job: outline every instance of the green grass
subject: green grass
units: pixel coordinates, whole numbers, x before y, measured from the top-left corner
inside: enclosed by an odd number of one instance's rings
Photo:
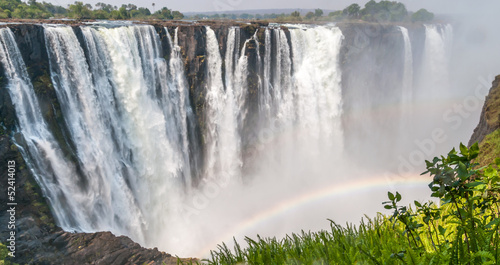
[[[496,159],[496,166],[478,168],[479,164],[474,162],[480,152],[477,144],[468,149],[462,144],[459,153],[454,149],[447,155],[427,162],[427,172],[433,177],[429,186],[433,192],[432,196],[440,199],[442,205],[438,206],[431,202],[425,203],[415,202],[414,209],[398,205],[402,198],[400,194],[388,193],[389,201],[384,202],[384,208],[394,211],[391,216],[379,215],[372,219],[366,218],[357,226],[351,225],[341,226],[330,220],[330,229],[317,232],[304,232],[287,236],[282,239],[257,237],[256,239],[246,238],[247,247],[242,248],[235,239],[233,250],[223,243],[211,252],[211,258],[206,260],[184,263],[179,260],[179,264],[309,264],[313,265],[330,264],[492,264],[500,264],[500,234],[499,230],[500,218],[500,179],[498,169],[500,159]]]
[[[497,129],[497,130],[486,136],[480,144],[480,150],[482,150],[477,159],[478,160],[477,162],[482,165],[486,165],[490,164],[494,162],[495,158],[500,157],[500,129]]]

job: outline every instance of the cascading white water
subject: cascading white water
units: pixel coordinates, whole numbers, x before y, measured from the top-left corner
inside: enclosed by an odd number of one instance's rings
[[[226,69],[227,75],[226,73],[225,83],[226,87],[227,87],[231,90],[232,90],[234,79],[234,69],[235,67],[234,54],[237,49],[239,49],[239,43],[240,42],[236,43],[236,34],[240,35],[240,31],[239,28],[231,27],[228,31],[226,49],[225,61],[224,61]]]
[[[135,196],[128,186],[127,181],[121,174],[123,167],[121,153],[117,152],[109,133],[103,117],[112,118],[104,113],[94,92],[96,90],[82,49],[71,27],[46,27],[45,31],[52,78],[57,96],[64,114],[65,122],[75,146],[77,156],[88,184],[89,198],[83,197],[75,202],[89,212],[88,216],[91,220],[91,227],[84,227],[82,231],[89,231],[107,229],[120,234],[130,233],[142,243],[144,239],[142,232],[142,213],[135,203]],[[84,223],[84,219],[78,221]]]
[[[233,56],[239,44],[236,40],[239,40],[235,33],[236,31],[232,28],[228,37],[228,48],[226,52],[226,61],[227,75],[226,88],[222,80],[222,59],[220,54],[219,45],[215,33],[208,25],[206,28],[207,44],[207,54],[208,72],[206,101],[207,101],[205,117],[206,121],[206,147],[207,151],[205,164],[206,166],[204,177],[213,180],[224,178],[230,178],[239,177],[242,164],[241,157],[241,142],[238,130],[239,126],[237,122],[240,111],[237,107],[242,105],[237,103],[236,92],[241,87],[234,87],[235,82],[232,68]]]
[[[401,105],[405,105],[411,102],[413,97],[413,58],[411,41],[409,35],[408,30],[405,28],[400,26],[399,28],[402,34],[404,43],[404,69],[402,87],[402,96]]]
[[[272,102],[271,101],[271,93],[272,89],[271,78],[271,57],[272,53],[271,38],[271,29],[266,27],[265,32],[265,41],[264,45],[265,49],[264,53],[262,86],[262,90],[259,95],[259,111],[262,119],[265,121],[270,119]]]
[[[425,31],[426,35],[424,51],[424,56],[422,66],[422,70],[421,83],[418,91],[419,91],[420,98],[430,95],[434,98],[441,98],[445,96],[449,93],[450,85],[449,71],[450,55],[450,46],[453,33],[452,27],[448,24],[444,25],[438,25],[433,24],[429,25],[425,25]]]
[[[316,26],[311,28],[301,29],[291,29],[290,32],[293,55],[293,89],[296,103],[294,109],[296,114],[297,125],[304,134],[301,139],[307,139],[308,145],[307,149],[316,151],[321,150],[342,150],[343,146],[341,123],[342,103],[341,86],[340,88],[341,74],[339,67],[339,58],[340,48],[343,36],[340,30],[336,27],[329,28],[321,26]],[[314,148],[310,148],[311,141],[318,145]]]
[[[82,184],[74,167],[65,157],[43,118],[40,107],[20,52],[10,29],[3,27],[0,31],[0,59],[8,79],[7,87],[16,111],[19,127],[27,146],[23,153],[25,158],[29,163],[34,176],[51,204],[55,218],[63,229],[72,230],[91,229],[92,224],[87,221],[96,214],[87,207],[83,207],[76,202],[89,197],[89,193]]]
[[[121,234],[127,234],[141,243],[156,244],[161,240],[158,234],[150,231],[157,231],[176,218],[167,219],[162,217],[181,211],[182,183],[191,184],[187,123],[192,117],[188,117],[186,107],[189,103],[186,98],[185,83],[179,76],[179,63],[172,59],[170,75],[172,82],[167,81],[168,65],[161,56],[158,35],[152,26],[135,26],[131,27],[105,28],[81,27],[89,55],[90,67],[86,64],[85,56],[71,27],[47,27],[46,32],[51,71],[58,97],[62,104],[65,119],[72,138],[75,143],[77,154],[92,192],[91,200],[83,199],[77,202],[93,210],[100,219],[94,221],[89,230],[106,229]],[[179,58],[173,49],[173,58]],[[165,207],[157,207],[161,202]]]
[[[283,122],[284,126],[290,126],[295,117],[293,107],[293,92],[291,83],[292,81],[292,76],[291,67],[292,65],[290,49],[287,37],[283,29],[274,29],[275,42],[277,47],[276,58],[276,62],[273,83],[273,89],[275,93],[274,98],[274,103],[277,109],[276,111],[276,115],[279,120]]]
[[[178,28],[175,29],[175,36],[173,42],[167,28],[165,28],[169,45],[172,49],[170,54],[169,69],[170,81],[168,81],[168,93],[165,93],[169,100],[165,104],[169,103],[174,104],[177,114],[173,117],[177,117],[178,121],[177,128],[180,128],[181,132],[181,137],[180,141],[182,145],[182,153],[186,162],[191,161],[191,168],[186,165],[185,170],[184,179],[186,182],[186,188],[190,188],[192,185],[193,178],[196,177],[199,165],[199,162],[196,155],[190,156],[191,152],[198,153],[199,149],[195,140],[196,137],[194,129],[195,125],[195,118],[190,104],[189,95],[189,88],[184,71],[184,66],[181,54],[181,49],[178,43]]]
[[[256,57],[256,64],[255,68],[256,73],[258,73],[257,77],[258,79],[258,90],[260,94],[263,90],[263,85],[262,72],[262,59],[260,53],[260,43],[258,37],[259,29],[257,29],[251,39],[255,43]]]
[[[165,62],[159,55],[158,49],[159,41],[157,34],[151,26],[133,26],[135,27],[99,28],[98,33],[110,55],[111,75],[115,85],[115,95],[121,104],[127,133],[131,138],[135,139],[132,147],[134,158],[134,168],[138,175],[133,179],[132,184],[136,199],[142,211],[146,216],[147,244],[159,244],[162,240],[162,235],[156,231],[163,231],[167,233],[176,229],[170,222],[177,222],[178,214],[181,210],[183,193],[180,185],[189,168],[187,159],[182,153],[185,147],[178,135],[183,135],[184,128],[176,127],[183,123],[175,120],[179,118],[179,111],[174,102],[179,100],[179,92],[171,91],[163,79],[167,74]],[[157,97],[157,88],[148,86],[155,83],[159,85],[163,96],[160,101]],[[144,71],[144,64],[151,64],[151,71]],[[158,72],[164,81],[150,81],[157,77]]]
[[[295,121],[294,98],[294,93],[292,85],[292,64],[290,48],[286,34],[284,30],[280,28],[266,28],[264,35],[265,47],[262,74],[263,80],[262,91],[259,95],[259,111],[261,126],[257,145],[264,146],[273,142],[275,146],[258,155],[264,158],[253,167],[260,168],[266,168],[277,162],[282,163],[292,163],[293,154],[295,146],[292,144],[293,138],[291,134],[280,135],[283,131],[292,130]]]

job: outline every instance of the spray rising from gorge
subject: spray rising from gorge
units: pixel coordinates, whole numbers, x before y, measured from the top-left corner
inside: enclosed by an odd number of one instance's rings
[[[449,65],[453,31],[450,25],[427,25],[411,29],[393,26],[380,27],[375,33],[359,25],[344,26],[330,25],[317,26],[288,24],[251,29],[238,26],[221,27],[203,26],[195,47],[181,45],[191,26],[165,28],[146,25],[86,25],[77,27],[44,25],[43,30],[51,83],[56,95],[61,118],[56,130],[50,126],[39,105],[39,97],[32,84],[12,31],[8,28],[0,29],[1,57],[11,99],[15,107],[24,157],[50,203],[59,226],[68,231],[107,231],[126,236],[148,247],[156,246],[179,255],[206,255],[205,250],[236,234],[255,233],[272,236],[300,229],[317,229],[326,226],[325,218],[355,221],[373,205],[368,204],[355,211],[339,204],[323,208],[325,201],[307,204],[311,201],[327,198],[329,203],[347,201],[339,187],[356,190],[350,183],[370,183],[384,187],[395,185],[390,177],[381,177],[380,164],[386,164],[397,175],[398,164],[390,164],[399,155],[407,155],[413,148],[404,144],[387,148],[394,141],[426,137],[428,128],[413,130],[404,125],[408,119],[425,115],[419,112],[420,101],[446,99],[449,94]],[[199,48],[197,69],[193,70],[186,66],[186,52]],[[363,200],[374,200],[367,195],[348,203],[361,206]],[[416,164],[412,174],[418,174],[420,168]],[[366,168],[361,170],[360,161],[366,161]]]

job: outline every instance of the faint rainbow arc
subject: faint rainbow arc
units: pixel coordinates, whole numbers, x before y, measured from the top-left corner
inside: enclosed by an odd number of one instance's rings
[[[343,184],[336,184],[312,191],[279,203],[265,210],[260,212],[241,222],[236,226],[217,240],[213,242],[205,248],[199,253],[198,257],[206,257],[215,245],[232,240],[233,236],[265,221],[276,217],[294,208],[299,208],[311,203],[329,198],[346,194],[355,191],[361,191],[371,189],[386,187],[392,185],[403,185],[426,184],[430,182],[430,178],[423,176],[412,176],[402,177],[401,180],[390,182],[388,177],[381,177],[358,180]]]

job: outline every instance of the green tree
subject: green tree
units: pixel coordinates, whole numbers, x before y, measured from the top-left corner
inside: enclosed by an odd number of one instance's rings
[[[343,10],[343,14],[349,16],[347,17],[356,18],[359,16],[360,9],[361,9],[359,5],[357,4],[352,4]]]
[[[5,19],[10,17],[10,11],[8,10],[4,10],[0,8],[0,17],[1,19]]]
[[[399,2],[393,1],[380,1],[378,4],[375,0],[371,0],[365,4],[364,8],[360,10],[360,15],[363,20],[372,21],[403,21],[408,17],[408,13],[405,5]]]
[[[413,22],[423,22],[432,21],[434,18],[434,14],[430,12],[425,9],[421,9],[419,10],[413,14],[411,18]]]
[[[161,8],[163,9],[157,11],[154,13],[154,17],[160,19],[173,19],[173,17],[171,11],[171,10],[166,7]]]
[[[133,4],[129,4],[125,7],[127,7],[127,10],[131,11],[132,10],[137,10],[137,6]]]
[[[298,11],[294,11],[291,13],[291,17],[298,18],[300,17],[300,12]]]
[[[315,9],[315,14],[314,12],[315,17],[321,17],[323,14],[323,10],[318,8],[319,9]]]
[[[124,19],[121,14],[118,10],[112,10],[110,13],[110,18],[113,19]]]
[[[42,2],[42,5],[45,10],[55,16],[59,16],[58,15],[62,16],[67,15],[68,11],[67,9],[61,6],[57,6],[50,3],[44,2]]]
[[[126,19],[130,18],[130,15],[126,5],[122,5],[118,10],[119,14],[120,12],[120,16],[121,18],[119,19]]]
[[[99,10],[94,10],[92,13],[92,18],[95,19],[109,19],[110,17],[110,13],[103,10],[97,9]]]
[[[23,5],[19,5],[18,7],[13,10],[12,14],[11,14],[13,18],[25,18],[28,16],[26,16],[27,14],[26,9]]]
[[[402,21],[408,16],[408,12],[404,4],[395,2],[392,2],[388,7],[388,8],[390,15],[390,20],[393,21]]]
[[[99,2],[95,5],[97,10],[98,9],[99,9],[104,11],[108,13],[112,12],[110,11],[117,9],[112,6],[112,5]]]
[[[316,15],[312,12],[308,12],[305,16],[305,18],[310,20],[311,19]]]
[[[149,9],[147,8],[141,7],[137,9],[138,13],[138,15],[136,16],[142,17],[146,17],[151,15],[151,13]]]
[[[88,6],[84,5],[83,2],[77,1],[75,3],[69,6],[69,11],[70,17],[78,19],[90,18],[91,11],[88,8]]]
[[[184,17],[184,16],[181,12],[177,11],[172,11],[172,13],[173,19],[178,20],[183,19]]]

